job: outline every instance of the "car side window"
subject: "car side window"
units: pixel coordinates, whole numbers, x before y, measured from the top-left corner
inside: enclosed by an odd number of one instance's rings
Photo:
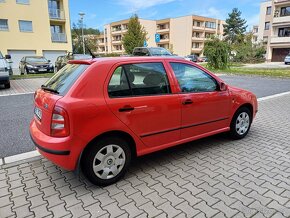
[[[122,97],[129,96],[132,94],[130,89],[128,83],[125,72],[122,66],[119,66],[114,72],[111,78],[108,88],[108,92],[110,97]]]
[[[170,63],[170,64],[178,81],[181,91],[186,93],[189,92],[209,92],[216,91],[218,87],[217,84],[216,80],[210,76],[210,75],[199,69],[198,68],[191,65],[180,63],[172,63],[174,62]]]
[[[114,72],[109,84],[108,91],[110,97],[138,96],[157,95],[166,94],[170,93],[170,88],[166,72],[164,68],[162,63],[140,63],[138,64],[128,64],[118,67]]]

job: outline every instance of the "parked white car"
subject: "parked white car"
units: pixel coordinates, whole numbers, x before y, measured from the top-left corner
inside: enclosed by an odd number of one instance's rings
[[[286,64],[290,64],[290,53],[285,57],[284,62]]]
[[[5,58],[3,56],[1,52],[0,53],[0,85],[3,84],[4,84],[5,89],[6,88],[10,88],[10,84],[9,73],[10,68],[9,64]]]

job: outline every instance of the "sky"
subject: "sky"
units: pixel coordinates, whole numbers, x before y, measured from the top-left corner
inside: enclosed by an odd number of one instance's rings
[[[77,23],[79,19],[79,12],[85,12],[84,23],[86,27],[96,28],[103,31],[104,25],[112,22],[130,18],[135,12],[141,18],[154,20],[190,15],[197,15],[215,18],[224,20],[228,17],[228,13],[232,11],[233,8],[237,7],[242,13],[242,18],[247,20],[248,29],[254,25],[259,23],[259,14],[260,0],[70,0],[70,11],[71,23]]]

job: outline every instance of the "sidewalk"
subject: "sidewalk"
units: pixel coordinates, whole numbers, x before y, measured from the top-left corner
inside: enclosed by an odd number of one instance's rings
[[[26,79],[10,80],[11,86],[11,88],[9,89],[0,88],[0,96],[11,95],[19,94],[34,93],[36,89],[38,89],[43,83],[49,79],[47,78],[35,78],[31,79]]]
[[[260,102],[258,116],[253,125],[250,133],[245,139],[238,141],[233,141],[224,136],[216,136],[190,143],[140,158],[131,167],[124,179],[113,185],[103,188],[91,185],[83,176],[78,177],[71,172],[60,169],[46,159],[38,157],[21,162],[0,166],[0,217],[160,217],[271,217],[278,218],[290,216],[290,94],[279,97],[265,100]]]

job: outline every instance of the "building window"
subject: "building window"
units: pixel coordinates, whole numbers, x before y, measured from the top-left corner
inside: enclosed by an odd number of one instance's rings
[[[270,22],[265,22],[265,28],[263,29],[268,30],[270,29]]]
[[[201,24],[198,20],[196,24],[197,24],[197,27],[200,27],[201,25]]]
[[[8,31],[8,20],[6,19],[0,19],[0,31]]]
[[[19,4],[29,4],[30,3],[29,0],[16,0],[16,3]]]
[[[290,6],[286,7],[282,7],[281,10],[281,16],[290,16]]]
[[[0,0],[0,3],[5,3],[5,0]]]
[[[20,32],[32,32],[33,30],[32,25],[32,21],[27,21],[19,20],[19,28]]]
[[[286,28],[279,28],[278,33],[278,37],[290,37],[290,27]]]
[[[266,15],[271,15],[271,6],[267,7],[266,11]]]
[[[210,22],[206,21],[205,23],[205,27],[208,28],[215,29],[216,27],[216,23],[214,22]]]

